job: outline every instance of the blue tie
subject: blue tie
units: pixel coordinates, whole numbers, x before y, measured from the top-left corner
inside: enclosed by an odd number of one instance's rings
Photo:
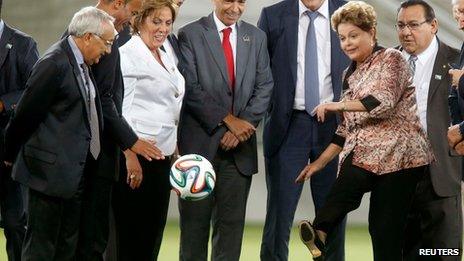
[[[319,103],[319,87],[318,64],[317,43],[314,22],[317,17],[319,13],[317,12],[306,11],[306,15],[308,15],[310,22],[308,28],[306,39],[305,52],[305,76],[304,80],[305,84],[305,110],[310,114],[313,110]]]

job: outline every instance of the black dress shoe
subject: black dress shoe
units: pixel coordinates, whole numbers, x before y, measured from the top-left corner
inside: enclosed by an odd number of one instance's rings
[[[306,220],[304,220],[300,222],[299,227],[299,232],[301,241],[306,245],[310,252],[313,257],[313,260],[319,261],[323,261],[324,257],[325,251],[324,252],[325,245],[320,239],[315,230],[312,226],[310,222]]]

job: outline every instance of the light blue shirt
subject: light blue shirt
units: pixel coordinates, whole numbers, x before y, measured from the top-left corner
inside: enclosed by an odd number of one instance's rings
[[[0,39],[1,39],[4,29],[4,24],[3,20],[0,19]]]
[[[84,83],[88,82],[89,87],[90,89],[88,90],[91,98],[95,99],[96,94],[95,93],[95,88],[92,81],[87,81],[82,67],[82,64],[84,64],[84,58],[80,50],[76,44],[72,36],[68,36],[68,38],[67,39],[75,58],[78,65],[81,73],[81,77]]]

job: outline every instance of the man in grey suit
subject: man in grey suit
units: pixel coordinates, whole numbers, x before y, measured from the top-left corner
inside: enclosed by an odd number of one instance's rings
[[[448,98],[451,85],[451,78],[447,71],[451,68],[447,65],[457,60],[459,53],[442,42],[436,36],[438,25],[433,9],[425,2],[421,0],[410,0],[402,3],[398,11],[396,28],[401,45],[401,50],[406,60],[408,60],[414,75],[413,83],[415,88],[417,103],[417,113],[431,143],[436,160],[431,165],[418,185],[406,228],[404,255],[405,260],[417,260],[419,256],[419,249],[462,248],[462,212],[460,183],[462,170],[462,158],[450,151],[447,140],[447,131],[451,122],[448,104]],[[433,256],[430,260],[460,260],[460,256],[448,257]]]
[[[180,260],[207,260],[210,224],[213,226],[212,239],[212,260],[239,260],[243,233],[246,204],[253,173],[257,173],[257,151],[255,130],[259,122],[264,116],[270,100],[273,84],[266,43],[266,36],[261,30],[239,19],[245,8],[245,0],[213,0],[214,12],[207,16],[187,25],[179,30],[179,44],[182,54],[179,65],[186,80],[186,94],[184,100],[184,107],[179,128],[179,149],[181,154],[194,153],[202,155],[211,161],[216,171],[216,183],[215,190],[209,198],[197,202],[183,201],[179,202],[181,234]]]

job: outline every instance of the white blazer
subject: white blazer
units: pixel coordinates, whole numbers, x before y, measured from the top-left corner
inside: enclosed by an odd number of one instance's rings
[[[134,35],[125,45],[120,48],[121,66],[125,89],[122,112],[124,117],[139,137],[156,141],[156,146],[162,151],[164,155],[170,155],[174,153],[177,141],[177,130],[181,107],[185,91],[185,80],[177,68],[173,60],[164,52],[160,50],[161,59],[165,65],[166,69],[160,64],[156,60],[148,48],[139,36]]]

